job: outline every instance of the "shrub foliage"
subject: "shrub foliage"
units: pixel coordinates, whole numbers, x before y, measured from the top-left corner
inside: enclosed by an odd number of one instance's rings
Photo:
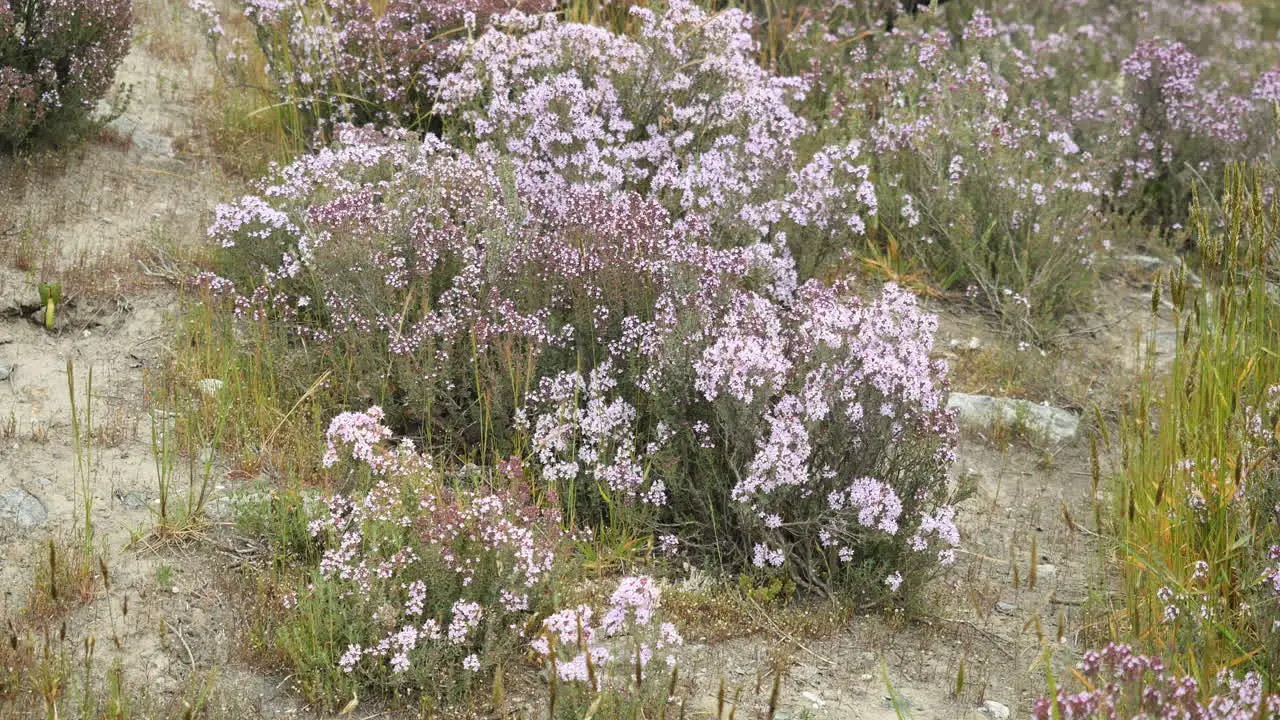
[[[39,135],[54,141],[80,129],[100,99],[111,89],[116,69],[130,47],[132,20],[131,0],[0,0],[0,148],[13,148]]]

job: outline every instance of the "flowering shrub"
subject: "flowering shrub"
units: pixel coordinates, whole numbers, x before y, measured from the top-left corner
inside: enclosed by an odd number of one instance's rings
[[[111,87],[116,69],[129,48],[132,23],[131,0],[0,0],[0,147],[13,147],[38,134],[54,140],[76,130]]]
[[[673,623],[661,622],[658,615],[660,591],[652,577],[623,577],[610,599],[608,609],[598,620],[591,606],[584,604],[557,612],[544,619],[541,631],[531,644],[533,651],[545,662],[553,696],[553,717],[557,711],[579,718],[590,707],[609,717],[631,716],[624,709],[648,705],[658,709],[671,702],[670,690],[676,674],[673,650],[683,645],[683,639]]]
[[[393,428],[430,438],[432,448],[486,462],[516,453],[558,494],[571,525],[627,522],[640,531],[673,535],[687,552],[738,567],[780,568],[811,589],[853,588],[879,596],[949,559],[958,538],[947,502],[954,423],[943,406],[945,366],[928,360],[935,325],[908,294],[890,285],[873,302],[860,302],[844,285],[800,282],[789,252],[778,242],[719,249],[702,221],[676,222],[651,199],[579,186],[549,196],[504,178],[505,160],[453,151],[434,138],[414,145],[383,134],[346,130],[340,144],[285,167],[260,193],[219,209],[211,232],[226,250],[225,275],[203,278],[247,319],[262,318],[280,335],[278,350],[297,364],[298,394],[321,372],[330,371],[336,400],[345,406],[380,401]],[[379,438],[366,427],[345,430],[365,444]]]
[[[245,14],[255,26],[258,44],[266,58],[268,70],[284,99],[327,130],[333,121],[363,123],[372,122],[424,129],[440,77],[449,67],[451,44],[464,44],[486,24],[490,16],[518,7],[535,13],[552,9],[548,0],[383,0],[325,0],[316,4],[300,0],[245,0]],[[193,5],[206,19],[206,25],[215,40],[223,34],[217,15],[203,0],[197,0]]]
[[[1110,644],[1100,652],[1088,651],[1077,668],[1089,689],[1075,694],[1060,690],[1054,698],[1040,698],[1034,705],[1032,717],[1036,720],[1097,720],[1120,717],[1139,717],[1166,720],[1193,718],[1197,720],[1253,720],[1259,718],[1272,719],[1280,717],[1280,696],[1265,694],[1262,676],[1252,672],[1239,679],[1229,677],[1224,670],[1217,678],[1218,692],[1209,697],[1202,697],[1204,689],[1193,677],[1174,675],[1159,658],[1137,654],[1127,645]]]
[[[1007,329],[1042,340],[1051,336],[1056,321],[1091,303],[1097,265],[1117,232],[1137,219],[1169,230],[1184,222],[1190,187],[1197,182],[1216,189],[1225,161],[1273,156],[1276,138],[1275,83],[1280,47],[1248,3],[1098,3],[1086,1],[1058,5],[998,2],[975,7],[954,3],[901,20],[892,33],[864,41],[868,20],[857,3],[832,3],[809,14],[791,30],[789,45],[818,89],[807,112],[828,123],[825,137],[856,138],[869,150],[880,208],[872,240],[886,245],[893,240],[947,289],[964,292],[1000,317]]]
[[[434,688],[438,698],[482,683],[504,656],[524,642],[524,622],[547,602],[563,549],[558,513],[537,508],[518,482],[510,489],[448,488],[408,440],[389,450],[380,442],[390,435],[376,406],[367,411],[337,415],[329,427],[325,465],[342,463],[373,484],[349,496],[332,497],[327,514],[311,522],[310,531],[326,547],[318,567],[306,587],[288,599],[293,619],[281,629],[280,644],[293,657],[306,690],[319,702],[341,702],[353,685],[388,692]]]
[[[560,22],[555,16],[511,14],[495,21],[495,29],[461,52],[458,69],[442,79],[437,109],[457,144],[512,157],[517,185],[526,192],[557,193],[570,186],[587,186],[611,193],[630,189],[657,198],[677,219],[697,218],[709,225],[718,245],[744,244],[771,233],[786,233],[807,277],[832,252],[863,232],[867,219],[876,213],[876,199],[858,143],[832,145],[807,156],[800,147],[815,129],[791,108],[804,97],[807,84],[803,79],[775,76],[755,64],[751,17],[738,9],[711,14],[689,0],[673,0],[660,12],[633,6],[634,38],[593,26]]]
[[[826,110],[870,149],[880,206],[875,236],[881,242],[896,241],[937,278],[998,314],[1006,328],[1024,336],[1043,337],[1058,319],[1089,304],[1109,176],[1073,138],[1072,120],[1044,101],[1056,74],[1048,58],[1023,50],[1010,39],[1019,37],[1022,28],[997,28],[990,16],[978,11],[956,36],[929,18],[888,35],[870,52],[861,45],[832,79],[834,106]]]

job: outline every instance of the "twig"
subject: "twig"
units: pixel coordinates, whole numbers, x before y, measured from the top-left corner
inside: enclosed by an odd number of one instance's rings
[[[949,618],[931,615],[930,618],[943,622],[947,622],[965,625],[974,631],[984,636],[1000,651],[1011,661],[1016,659],[1014,655],[1004,646],[1005,641],[989,631],[979,627],[970,620],[958,618]]]
[[[190,665],[191,671],[194,672],[196,667],[193,654],[183,634],[182,629],[180,624],[176,624],[171,621],[168,622],[174,629],[180,641],[187,653]]]
[[[832,667],[836,666],[835,662],[817,653],[806,646],[791,634],[787,632],[777,625],[764,609],[752,598],[748,595],[743,595],[756,609],[760,611],[760,615],[775,633],[784,637],[805,652],[814,658]]]

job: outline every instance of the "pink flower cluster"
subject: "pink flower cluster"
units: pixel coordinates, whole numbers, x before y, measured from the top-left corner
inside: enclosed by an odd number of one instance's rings
[[[1218,183],[1224,162],[1274,157],[1278,126],[1274,98],[1280,97],[1280,43],[1258,7],[1243,3],[1123,2],[1079,1],[1046,5],[1004,1],[984,4],[959,31],[947,25],[957,14],[921,11],[896,21],[892,33],[874,31],[875,43],[859,41],[868,29],[856,3],[828,3],[814,9],[787,37],[788,51],[810,61],[807,74],[821,91],[815,112],[870,149],[880,225],[935,278],[974,288],[973,298],[1000,316],[1011,330],[1043,340],[1046,327],[1088,303],[1098,261],[1106,257],[1108,227],[1114,217],[1144,216],[1168,230],[1180,221],[1192,183]]]
[[[699,218],[720,233],[766,234],[785,219],[804,229],[860,234],[876,207],[867,165],[856,162],[859,144],[824,148],[802,167],[799,141],[812,136],[814,127],[791,108],[806,95],[803,80],[776,76],[755,64],[751,16],[734,8],[712,14],[690,0],[673,0],[661,13],[638,6],[631,9],[639,24],[634,37],[614,34],[604,28],[561,22],[553,15],[531,16],[515,13],[494,19],[494,29],[459,51],[459,68],[443,79],[436,109],[461,145],[504,155],[514,161],[516,186],[532,194],[552,194],[583,186],[610,194],[635,189],[654,197],[678,218]],[[774,188],[788,184],[793,189],[782,197],[773,194]]]

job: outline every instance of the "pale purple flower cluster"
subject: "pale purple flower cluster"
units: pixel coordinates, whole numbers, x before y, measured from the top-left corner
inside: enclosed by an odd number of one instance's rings
[[[1118,718],[1149,718],[1156,720],[1270,720],[1280,717],[1280,696],[1265,695],[1262,676],[1251,672],[1240,678],[1232,678],[1221,672],[1215,694],[1206,697],[1205,689],[1193,677],[1172,674],[1159,658],[1137,654],[1127,645],[1112,643],[1100,651],[1087,651],[1077,669],[1092,689],[1076,693],[1060,690],[1055,698],[1040,698],[1034,705],[1032,716],[1036,720],[1100,720]]]
[[[822,3],[790,30],[786,48],[811,66],[809,77],[827,92],[822,110],[871,151],[880,225],[936,278],[976,290],[974,298],[1001,317],[1010,330],[1044,339],[1046,326],[1088,303],[1098,261],[1105,258],[1107,226],[1113,217],[1147,216],[1167,229],[1177,225],[1193,183],[1218,183],[1224,162],[1274,157],[1278,138],[1275,99],[1280,97],[1280,41],[1258,6],[1245,3],[1117,2],[1090,0],[1044,5],[1001,0],[976,9],[962,29],[950,25],[956,14],[921,11],[895,22],[891,34],[867,26],[861,3]]]
[[[95,105],[111,88],[117,67],[129,50],[133,18],[131,0],[24,0],[16,3],[0,0],[0,149],[13,148],[43,131],[54,133],[72,131],[89,116]]]
[[[799,142],[813,134],[813,127],[791,108],[806,95],[803,80],[773,75],[755,64],[751,16],[734,8],[711,14],[690,0],[674,0],[660,13],[640,6],[631,9],[639,24],[634,37],[618,35],[599,27],[561,22],[553,15],[531,16],[515,13],[494,20],[494,28],[465,49],[459,45],[460,67],[443,79],[436,109],[464,146],[474,143],[480,152],[498,152],[514,160],[517,186],[531,193],[550,194],[585,186],[610,194],[635,189],[656,198],[677,217],[703,220],[719,235],[731,233],[766,234],[787,220],[796,229],[860,234],[877,206],[866,163],[855,163],[859,143],[823,148],[802,166]],[[792,187],[786,195],[772,194],[783,183]]]
[[[298,0],[244,0],[244,15],[258,27],[259,47],[266,57],[268,70],[283,98],[322,125],[338,122],[372,122],[418,128],[426,118],[442,77],[451,68],[451,45],[465,45],[469,37],[492,16],[517,8],[535,12],[549,11],[553,4],[544,0],[330,0],[314,3]],[[193,7],[202,16],[211,35],[219,36],[220,22],[204,0],[193,0]]]
[[[391,433],[382,423],[382,412],[375,407],[363,413],[344,413],[331,424],[326,465],[348,460],[378,481],[364,494],[330,499],[328,514],[310,523],[310,533],[328,542],[319,566],[321,576],[343,601],[367,612],[370,626],[388,628],[382,635],[349,644],[338,665],[347,674],[366,664],[386,663],[394,675],[402,675],[425,661],[427,673],[458,667],[473,674],[481,669],[479,657],[472,651],[484,647],[486,633],[515,633],[519,618],[549,597],[550,579],[562,536],[557,513],[535,507],[524,493],[487,490],[453,490],[442,486],[426,460],[405,443],[392,451],[382,446]],[[325,592],[311,585],[305,593]]]
[[[683,639],[673,623],[659,622],[658,614],[660,591],[653,578],[645,576],[623,577],[610,599],[609,606],[600,622],[596,624],[594,610],[586,604],[556,612],[544,620],[541,633],[530,644],[534,652],[543,657],[560,682],[586,684],[594,693],[617,684],[620,691],[634,690],[635,679],[649,679],[648,667],[655,654],[660,654],[668,668],[674,665],[673,651],[683,645]],[[628,637],[630,643],[620,644],[610,639]]]

